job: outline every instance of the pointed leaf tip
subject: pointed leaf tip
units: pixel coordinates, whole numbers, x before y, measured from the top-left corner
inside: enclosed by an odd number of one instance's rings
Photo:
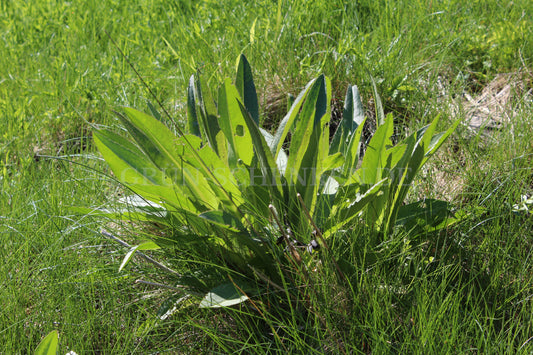
[[[200,308],[214,308],[227,307],[241,303],[249,299],[248,297],[240,292],[238,288],[232,283],[228,281],[228,283],[223,284],[216,287],[209,292],[200,303]]]
[[[58,348],[59,334],[57,330],[53,330],[42,340],[36,349],[35,352],[36,355],[56,355],[57,353]]]
[[[235,84],[244,105],[244,106],[256,124],[259,126],[259,112],[257,95],[255,86],[253,78],[252,70],[250,65],[244,54],[240,54],[237,66],[237,72]]]

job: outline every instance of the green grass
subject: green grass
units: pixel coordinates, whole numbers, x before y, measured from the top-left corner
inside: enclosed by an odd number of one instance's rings
[[[532,263],[533,225],[531,215],[513,214],[512,207],[524,193],[533,193],[533,111],[531,77],[533,53],[533,6],[529,0],[509,1],[358,1],[345,6],[343,2],[233,1],[146,1],[132,3],[120,1],[31,3],[14,1],[0,3],[0,35],[3,51],[0,60],[0,261],[0,353],[28,353],[50,330],[59,329],[62,354],[72,349],[78,353],[231,352],[262,353],[266,351],[384,353],[529,353],[533,351]],[[154,322],[156,311],[170,293],[134,283],[137,278],[169,281],[141,261],[117,274],[125,249],[98,234],[110,221],[76,215],[71,206],[98,206],[112,203],[124,193],[97,172],[107,170],[104,163],[75,155],[95,152],[90,137],[94,125],[116,125],[111,110],[125,104],[143,109],[150,96],[103,30],[107,31],[139,71],[160,100],[179,121],[185,117],[186,87],[189,76],[200,68],[214,89],[224,77],[233,77],[237,54],[245,53],[253,68],[261,107],[267,107],[261,120],[275,122],[286,108],[286,94],[295,94],[312,78],[323,72],[332,78],[335,99],[342,104],[346,82],[359,85],[366,108],[372,108],[370,73],[376,80],[387,112],[394,112],[401,132],[420,126],[437,115],[453,116],[448,103],[466,93],[476,95],[499,73],[522,71],[524,87],[512,103],[513,123],[487,137],[459,129],[417,184],[412,197],[437,197],[461,181],[463,188],[450,202],[456,207],[482,207],[486,210],[439,234],[423,235],[414,240],[401,233],[392,237],[387,244],[376,246],[369,231],[355,229],[351,238],[334,241],[337,259],[354,266],[350,286],[340,285],[332,270],[324,270],[305,293],[314,306],[311,311],[286,299],[280,306],[268,304],[279,298],[267,295],[256,300],[260,313],[249,304],[230,310],[199,310],[184,303],[181,311],[164,321]],[[139,230],[137,225],[122,225],[125,235]],[[66,157],[62,159],[36,158],[35,154]],[[444,97],[436,81],[447,89]]]

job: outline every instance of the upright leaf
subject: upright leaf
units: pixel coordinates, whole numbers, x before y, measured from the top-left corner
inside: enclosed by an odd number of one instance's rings
[[[383,169],[386,165],[387,150],[392,144],[390,138],[393,133],[393,119],[392,115],[388,115],[384,125],[379,126],[370,141],[365,153],[360,170],[357,172],[361,183],[371,186],[381,180],[383,175]]]
[[[276,160],[277,165],[279,170],[282,175],[284,175],[288,160],[287,154],[282,150],[281,149],[278,153]],[[274,144],[274,136],[269,133],[269,132],[265,130],[260,128],[260,130],[264,137],[266,142],[270,148],[272,148]]]
[[[165,125],[153,117],[135,109],[124,107],[125,116],[117,112],[117,115],[140,147],[153,162],[157,166],[162,170],[167,172],[169,176],[175,175],[178,162],[175,158],[175,146],[174,141],[176,137]]]
[[[425,163],[440,147],[445,141],[456,129],[460,123],[460,120],[456,120],[446,131],[435,135],[432,137],[426,152],[424,160],[422,164],[426,164]]]
[[[386,119],[384,124],[378,127],[367,148],[360,168],[355,175],[357,179],[362,185],[364,191],[383,179],[388,177],[391,162],[390,151],[388,150],[392,145],[390,137],[393,133],[393,117],[389,114]],[[381,195],[371,201],[367,208],[367,212],[366,217],[368,225],[380,225],[384,217],[384,210],[388,197],[389,190],[384,185]]]
[[[207,220],[212,223],[234,232],[242,232],[246,231],[245,227],[244,227],[239,219],[235,218],[235,216],[226,212],[218,210],[219,211],[208,211],[201,214],[199,216]]]
[[[316,80],[311,80],[306,86],[300,93],[291,106],[289,112],[285,116],[280,123],[278,128],[274,136],[271,144],[268,145],[271,147],[272,154],[277,157],[282,148],[285,139],[290,131],[300,112],[300,110],[310,90],[313,86]]]
[[[341,152],[343,155],[347,153],[349,143],[355,131],[364,121],[364,109],[360,97],[358,88],[354,85],[348,87],[345,99],[343,114],[342,119],[336,131],[331,143],[329,153],[332,154],[336,152]]]
[[[242,53],[239,58],[237,69],[237,73],[236,78],[235,85],[244,105],[244,106],[256,124],[259,126],[259,112],[257,95],[255,86],[250,65],[245,56]],[[255,26],[255,20],[254,23]]]
[[[252,147],[252,138],[245,122],[244,116],[239,106],[238,92],[227,78],[219,90],[218,110],[220,118],[219,125],[225,136],[229,144],[228,157],[229,164],[232,168],[236,167],[238,159],[241,159],[246,165],[250,165],[254,154]]]
[[[202,90],[201,81],[198,74],[191,76],[189,87],[192,90],[195,104],[197,117],[199,125],[199,129],[204,139],[217,154],[219,150],[216,137],[220,130],[218,124],[218,120],[216,116],[216,110],[215,105],[210,95],[209,90],[204,94]]]
[[[326,125],[330,117],[330,106],[331,90],[329,81],[323,74],[314,83],[309,91],[298,117],[294,133],[292,137],[285,177],[288,183],[288,189],[289,219],[295,221],[305,221],[301,217],[299,202],[295,198],[299,192],[309,210],[313,215],[317,192],[320,187],[323,170],[323,161],[327,158],[329,138],[329,131]]]
[[[342,168],[342,174],[344,178],[348,178],[351,174],[355,172],[359,159],[361,144],[361,140],[362,132],[366,119],[363,119],[355,131],[350,135],[348,145],[344,153],[345,157],[344,164]]]
[[[128,184],[133,183],[151,185],[172,186],[172,181],[163,171],[136,146],[125,138],[109,130],[102,129],[94,132],[94,140],[98,149],[111,167],[118,180]]]
[[[446,132],[434,135],[440,117],[438,115],[431,124],[418,132],[417,133],[418,138],[412,154],[405,170],[405,175],[400,183],[399,188],[394,197],[394,201],[391,205],[392,209],[388,218],[387,225],[387,230],[390,232],[394,228],[399,210],[416,175],[420,169],[456,128],[460,121],[456,120]]]
[[[326,91],[326,84],[324,76],[320,76],[313,84],[306,98],[298,118],[296,128],[291,140],[290,152],[288,162],[287,180],[293,185],[297,183],[301,172],[304,176],[309,173],[303,170],[316,167],[316,158],[318,151],[318,144],[320,137],[320,123],[323,115],[327,114],[328,98]]]
[[[266,141],[259,128],[240,102],[238,102],[252,138],[253,148],[257,155],[262,176],[271,194],[273,200],[277,203],[282,202],[281,179],[277,167],[277,165]]]

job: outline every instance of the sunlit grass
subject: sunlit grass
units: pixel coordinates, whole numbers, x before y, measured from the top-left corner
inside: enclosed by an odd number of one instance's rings
[[[29,353],[50,330],[59,329],[61,351],[118,353],[151,352],[167,349],[179,352],[286,351],[311,353],[428,352],[528,353],[533,351],[531,294],[533,285],[531,216],[511,212],[521,195],[533,193],[531,73],[533,52],[530,1],[496,2],[357,1],[346,5],[340,1],[321,2],[255,1],[205,1],[195,3],[154,1],[122,2],[1,2],[0,7],[0,37],[3,50],[0,59],[0,252],[0,348],[9,353]],[[38,156],[62,156],[94,152],[90,139],[93,125],[114,125],[111,109],[126,105],[144,109],[149,95],[103,31],[107,31],[140,72],[157,96],[177,119],[184,119],[186,86],[189,76],[199,68],[215,89],[222,78],[233,76],[236,56],[243,51],[253,66],[261,106],[274,117],[286,108],[286,94],[296,94],[312,78],[322,72],[332,78],[336,100],[343,100],[345,83],[359,84],[366,108],[373,106],[368,72],[375,78],[387,112],[393,112],[403,130],[413,129],[443,113],[443,128],[455,112],[448,104],[466,92],[474,96],[498,73],[523,71],[524,90],[514,102],[512,124],[487,136],[460,130],[446,145],[447,156],[437,158],[413,192],[418,197],[452,196],[455,207],[483,207],[486,211],[442,233],[421,236],[414,241],[400,232],[384,245],[373,243],[370,231],[353,230],[355,237],[333,242],[337,259],[352,266],[351,285],[341,287],[332,269],[323,271],[307,294],[314,306],[312,313],[305,313],[286,302],[270,313],[268,294],[255,300],[265,317],[249,305],[225,312],[185,308],[157,326],[153,316],[169,293],[133,283],[154,270],[142,262],[117,274],[125,250],[98,234],[107,221],[76,215],[70,206],[98,206],[113,202],[123,192],[92,169],[106,170],[102,163],[77,157],[65,157],[83,165]],[[452,194],[442,192],[450,181],[460,187]],[[126,234],[137,226],[122,226]],[[434,172],[445,170],[444,179]]]

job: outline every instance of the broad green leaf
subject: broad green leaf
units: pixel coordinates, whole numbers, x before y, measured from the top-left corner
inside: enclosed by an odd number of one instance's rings
[[[350,175],[354,173],[358,163],[360,154],[362,131],[367,118],[363,118],[359,125],[353,134],[351,135],[348,146],[344,153],[345,155],[345,159],[344,164],[342,169],[342,173],[345,178],[349,177]]]
[[[118,113],[117,114],[129,132],[146,155],[161,169],[165,171],[168,170],[167,174],[173,177],[176,173],[176,169],[180,166],[180,162],[176,157],[177,153],[176,148],[176,141],[177,137],[162,123],[153,117],[135,109],[124,107],[125,116]],[[185,144],[191,149],[196,148],[184,137]]]
[[[252,208],[252,215],[269,215],[268,205],[270,204],[270,194],[267,185],[267,178],[261,169],[257,164],[259,161],[257,155],[250,166],[246,166],[241,160],[236,168],[232,170],[233,175],[238,183],[239,189],[243,196],[243,202],[246,201],[247,208]],[[276,162],[278,171],[274,174],[283,174],[285,170],[287,159],[286,154],[281,150]],[[270,133],[263,129],[259,129],[269,147],[273,138]],[[254,218],[249,215],[249,220],[253,222]],[[245,213],[249,213],[247,210]]]
[[[225,135],[223,131],[221,129],[217,134],[215,138],[216,142],[217,150],[215,154],[224,162],[229,162],[230,156],[230,152],[233,156],[233,152],[232,149],[229,145]],[[211,148],[210,145],[209,148]],[[215,152],[214,149],[213,152]]]
[[[322,162],[322,168],[324,172],[338,168],[342,166],[344,162],[344,158],[342,154],[339,152],[336,153],[331,155],[328,155]]]
[[[384,225],[380,226],[386,230],[391,217],[391,211],[393,211],[396,203],[401,203],[404,201],[397,201],[398,192],[402,187],[404,183],[406,175],[409,175],[409,162],[412,156],[413,149],[416,143],[413,135],[398,144],[387,150],[388,155],[387,160],[387,165],[385,169],[386,174],[389,178],[389,183],[388,188],[384,191],[384,195],[381,200],[376,202],[381,203],[381,202],[385,203],[385,206],[375,204],[376,209],[377,208],[385,207],[383,211],[379,210],[379,218],[375,215],[376,223],[380,223],[384,221]]]
[[[313,214],[323,172],[322,162],[326,159],[329,148],[329,130],[326,125],[330,117],[330,109],[331,89],[329,81],[325,76],[321,75],[314,83],[309,91],[298,118],[295,131],[291,139],[291,144],[285,177],[288,183],[289,211],[289,219],[296,221],[305,221],[300,212],[300,203],[296,200],[296,196],[299,192],[304,202],[311,214]]]
[[[218,211],[210,211],[200,214],[200,216],[215,225],[223,228],[231,233],[225,234],[225,239],[230,240],[237,246],[241,248],[245,246],[251,250],[259,258],[265,262],[272,262],[272,260],[266,256],[267,250],[258,243],[260,241],[251,237],[241,222],[242,221],[233,215],[224,211],[216,210]],[[234,249],[230,243],[223,243],[227,246]]]
[[[165,205],[165,208],[174,212],[181,211],[188,211],[192,213],[197,213],[208,209],[205,205],[200,203],[187,191],[186,187],[181,187],[174,184],[172,187],[150,186],[139,184],[130,183],[126,185],[132,192],[141,196],[146,200]]]
[[[129,147],[123,145],[124,141],[117,143],[111,138],[121,137],[107,131],[99,131],[94,133],[94,140],[99,150],[104,158],[119,181],[129,187],[132,191],[141,195],[146,199],[157,203],[162,200],[166,200],[174,205],[183,206],[187,208],[191,206],[185,198],[184,200],[184,195],[177,185],[172,184],[172,181],[163,173],[146,157],[139,151],[135,152],[127,148],[136,148],[132,145]]]
[[[376,208],[379,208],[380,214],[378,219],[376,216],[376,223],[380,223],[382,228],[386,234],[390,233],[397,213],[397,209],[401,206],[405,197],[404,192],[406,193],[410,186],[410,176],[413,176],[412,169],[419,169],[412,166],[413,162],[418,161],[419,157],[420,149],[417,150],[417,146],[414,137],[407,137],[403,142],[388,150],[388,157],[386,170],[390,179],[389,185],[385,192],[385,196],[382,200],[376,201],[379,203],[385,203],[385,206],[376,204]]]
[[[328,175],[326,181],[323,185],[322,190],[319,194],[333,195],[337,192],[340,185],[339,184],[335,179]]]
[[[167,210],[162,206],[154,202],[145,199],[137,195],[127,196],[123,197],[118,200],[119,203],[124,205],[131,210],[136,210],[160,215]]]
[[[238,103],[239,97],[237,90],[227,78],[219,91],[218,109],[220,118],[219,125],[229,143],[229,147],[228,158],[229,164],[232,168],[236,167],[237,159],[241,159],[246,165],[250,165],[254,154],[252,140],[247,127],[242,113]]]
[[[157,167],[169,174],[172,178],[175,187],[186,193],[194,200],[204,203],[207,209],[215,208],[217,205],[215,194],[210,187],[205,176],[208,174],[195,153],[201,144],[201,140],[197,136],[191,135],[185,135],[178,138],[167,128],[158,122],[152,117],[135,110],[127,109],[126,112],[128,117],[122,117],[126,126],[140,145],[142,145],[144,151],[149,154],[151,159]]]
[[[208,173],[204,170],[204,174],[210,187],[217,197],[219,201],[225,203],[226,207],[233,209],[237,206],[239,206],[244,203],[241,189],[239,187],[242,182],[237,180],[229,166],[221,159],[214,152],[209,146],[205,146],[197,152],[199,156],[211,173]],[[198,166],[198,169],[204,169],[203,167]]]
[[[134,145],[124,138],[110,131],[104,130],[99,130],[94,133],[94,140],[97,147],[119,181],[123,183],[133,191],[139,194],[148,200],[157,203],[164,200],[175,206],[193,211],[197,211],[186,197],[192,195],[186,191],[183,184],[174,184],[168,176],[164,173]]]
[[[137,220],[147,221],[150,220],[156,220],[163,224],[170,216],[168,210],[164,207],[157,204],[151,201],[149,201],[138,195],[133,195],[129,196],[126,196],[118,200],[119,205],[115,208],[91,208],[74,206],[69,209],[75,213],[96,216],[105,216],[112,219]]]
[[[202,181],[191,181],[195,172],[180,160],[178,154],[178,150],[177,137],[163,124],[154,118],[139,111],[129,108],[124,109],[126,116],[117,113],[130,133],[143,151],[161,171],[164,171],[177,185],[181,185],[186,181],[185,185],[194,197],[206,203],[211,206],[213,205],[212,193],[205,183],[202,187]],[[198,149],[190,142],[188,137],[198,138],[194,136],[184,136],[180,137],[182,144],[188,149],[193,150]]]
[[[316,152],[320,131],[320,122],[323,115],[327,113],[326,110],[327,104],[326,85],[324,75],[315,80],[306,97],[302,108],[299,114],[294,133],[291,138],[291,142],[288,166],[293,174],[298,172],[302,163],[304,157],[309,147]],[[309,144],[314,131],[316,132],[313,138],[317,139],[313,144]]]
[[[456,120],[451,126],[449,129],[444,132],[438,134],[433,136],[427,149],[425,154],[425,158],[422,164],[423,165],[440,147],[445,141],[456,129],[460,122],[460,120]]]
[[[404,199],[413,180],[423,163],[424,159],[438,122],[438,116],[430,125],[425,127],[417,132],[415,137],[417,141],[413,148],[405,169],[405,173],[403,179],[400,183],[400,187],[395,198],[400,203]],[[399,208],[399,204],[395,204],[395,209]],[[408,141],[409,137],[405,140]]]
[[[204,204],[208,207],[202,211],[218,208],[218,203],[221,202],[230,208],[234,208],[242,203],[241,193],[238,187],[238,183],[233,176],[231,170],[227,165],[213,150],[208,144],[196,151],[196,147],[199,147],[201,143],[197,136],[186,135],[176,139],[177,151],[177,155],[182,163],[184,173],[182,176],[182,182],[185,186],[189,187],[193,190],[189,195],[201,201],[208,201]],[[188,149],[188,145],[184,142],[185,137],[190,144],[192,141],[195,150]],[[204,200],[203,194],[207,194],[208,200]]]
[[[328,100],[326,80],[324,76],[320,76],[313,84],[306,98],[298,118],[295,131],[291,139],[291,143],[286,175],[292,186],[298,183],[299,178],[301,186],[308,183],[300,181],[308,174],[313,174],[314,172],[306,170],[317,169],[317,160],[319,149],[319,142],[321,139],[322,131],[320,125],[322,117],[327,114]],[[305,195],[301,191],[302,197]],[[311,178],[315,178],[314,174]]]
[[[405,143],[400,143],[391,148],[387,149],[387,164],[384,169],[384,173],[391,179],[390,183],[392,187],[397,186],[405,174],[407,165],[408,165],[414,144],[414,141],[407,140]]]
[[[159,245],[152,241],[146,241],[138,245],[137,250],[156,250],[161,249]]]
[[[358,170],[358,175],[360,179],[361,183],[371,186],[381,180],[383,175],[383,168],[386,166],[387,150],[392,144],[390,138],[393,133],[393,119],[392,115],[388,115],[384,124],[379,126],[370,141],[365,153],[360,170]]]
[[[446,223],[442,223],[448,220],[451,224],[455,222],[453,218],[450,218],[450,207],[448,202],[434,199],[428,199],[401,206],[398,213],[395,226],[401,226],[407,230],[418,234],[419,233],[433,231],[437,229],[444,228],[450,224]]]
[[[211,147],[214,151],[218,153],[218,148],[216,138],[220,130],[218,124],[218,120],[216,116],[216,107],[210,95],[209,90],[205,93],[205,98],[201,86],[200,76],[197,74],[191,77],[189,87],[192,91],[194,100],[199,127],[201,134],[204,139]]]
[[[259,126],[259,112],[257,94],[250,65],[245,56],[241,53],[238,64],[235,85],[245,107],[248,112],[257,125]],[[256,19],[253,24],[252,29],[255,28]]]
[[[41,341],[35,350],[35,355],[56,355],[58,351],[59,343],[59,334],[57,330],[53,330]]]
[[[200,304],[200,308],[214,308],[227,307],[242,303],[248,300],[248,296],[244,295],[232,282],[229,282],[218,286],[213,289],[208,293],[206,295]],[[239,284],[239,288],[241,288]]]
[[[317,125],[319,122],[320,134],[320,138],[318,147],[317,166],[320,166],[320,171],[324,171],[323,170],[322,162],[325,160],[329,153],[329,137],[330,139],[329,123],[331,120],[331,105],[332,91],[330,79],[324,76],[325,90],[322,94],[322,99],[319,104],[326,106],[322,107],[317,107],[317,113],[320,113],[316,116],[317,120]]]
[[[382,193],[381,189],[383,185],[388,179],[383,179],[371,187],[363,194],[358,194],[353,197],[353,194],[348,194],[339,192],[339,197],[336,198],[336,202],[331,211],[330,216],[323,231],[324,237],[328,237],[352,221],[362,210],[365,206]]]
[[[420,130],[417,134],[419,137],[412,154],[405,169],[405,174],[399,184],[399,187],[391,203],[391,211],[385,226],[390,233],[396,222],[396,220],[401,204],[405,198],[414,178],[420,169],[434,152],[441,146],[444,141],[456,128],[459,122],[457,121],[443,134],[434,135],[434,134],[439,118],[438,116],[430,125]]]
[[[100,152],[111,167],[118,180],[124,183],[131,183],[151,185],[151,184],[163,186],[171,186],[172,182],[169,177],[158,168],[139,148],[123,137],[117,134],[107,130],[99,130],[94,133],[94,140]]]
[[[69,209],[73,212],[71,213],[81,214],[90,216],[105,217],[109,219],[129,221],[144,222],[154,221],[161,224],[165,224],[166,217],[169,213],[167,211],[163,212],[150,212],[132,211],[128,210],[128,208],[113,209],[103,208],[91,208],[74,206]],[[163,216],[158,216],[159,213]]]
[[[262,175],[265,179],[267,183],[267,187],[271,193],[272,199],[277,203],[281,202],[282,191],[280,190],[281,184],[280,175],[278,171],[276,163],[267,143],[259,128],[246,111],[240,102],[238,102],[239,104],[249,131],[252,137],[253,147],[259,162],[259,166]]]
[[[201,214],[199,216],[209,221],[210,222],[223,227],[234,232],[239,232],[246,231],[240,220],[236,218],[232,215],[224,211],[217,210],[215,211],[208,211]]]
[[[330,155],[322,161],[321,167],[322,171],[320,185],[319,190],[319,194],[335,194],[339,186],[338,181],[331,177],[339,167],[343,166],[344,162],[344,157],[339,152],[332,155]]]

